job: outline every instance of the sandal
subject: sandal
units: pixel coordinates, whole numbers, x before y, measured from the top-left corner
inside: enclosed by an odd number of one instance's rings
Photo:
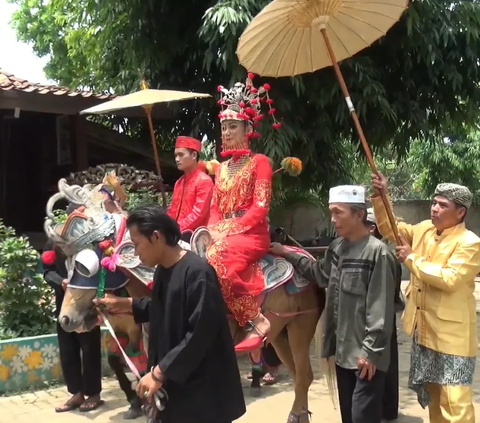
[[[72,411],[78,409],[84,403],[79,403],[72,401],[67,401],[64,405],[59,407],[55,407],[55,412],[58,413],[62,413]]]
[[[269,372],[264,375],[263,380],[264,384],[270,386],[276,384],[278,380],[278,373],[276,372]]]
[[[81,412],[88,412],[93,411],[97,409],[104,404],[104,401],[100,399],[95,400],[95,399],[88,398],[79,408],[80,413]]]

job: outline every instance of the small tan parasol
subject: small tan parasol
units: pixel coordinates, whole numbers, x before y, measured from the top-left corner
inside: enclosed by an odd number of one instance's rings
[[[149,89],[146,82],[142,81],[140,91],[116,98],[112,100],[79,112],[82,114],[108,114],[114,112],[118,115],[122,115],[123,111],[127,116],[131,114],[132,109],[140,107],[144,109],[147,118],[154,154],[154,158],[162,195],[163,206],[167,207],[167,201],[164,184],[162,179],[160,163],[152,119],[152,109],[155,104],[199,98],[208,98],[212,95],[199,93],[169,90],[161,90]]]
[[[275,0],[269,4],[253,19],[240,38],[237,50],[237,55],[241,64],[249,71],[260,75],[273,77],[292,76],[316,71],[328,66],[333,66],[369,164],[374,173],[378,174],[374,161],[337,61],[345,59],[359,52],[384,35],[399,19],[408,6],[408,0]],[[382,196],[397,242],[401,244],[393,213],[386,198]]]

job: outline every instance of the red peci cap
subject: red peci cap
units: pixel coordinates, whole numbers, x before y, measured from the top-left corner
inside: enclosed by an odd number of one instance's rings
[[[180,136],[176,138],[176,141],[175,148],[186,148],[191,149],[200,153],[201,149],[202,146],[200,141],[194,138],[185,136]]]

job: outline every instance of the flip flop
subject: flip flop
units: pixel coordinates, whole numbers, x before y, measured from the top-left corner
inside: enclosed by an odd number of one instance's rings
[[[55,412],[58,413],[62,413],[72,411],[78,409],[82,404],[71,402],[73,403],[68,403],[68,400],[64,405],[59,407],[55,407]]]
[[[269,372],[268,374],[267,372],[263,378],[263,380],[264,384],[269,386],[272,385],[276,384],[278,380],[278,373],[274,374],[276,373],[273,374]]]
[[[82,412],[88,412],[93,411],[97,409],[104,404],[104,401],[103,400],[93,401],[88,399],[79,407],[79,411]]]

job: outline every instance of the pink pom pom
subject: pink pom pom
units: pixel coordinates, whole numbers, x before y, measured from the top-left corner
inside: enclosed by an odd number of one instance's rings
[[[111,256],[102,258],[101,263],[102,267],[103,267],[112,272],[116,272],[116,266],[119,258],[118,254],[114,254]]]

